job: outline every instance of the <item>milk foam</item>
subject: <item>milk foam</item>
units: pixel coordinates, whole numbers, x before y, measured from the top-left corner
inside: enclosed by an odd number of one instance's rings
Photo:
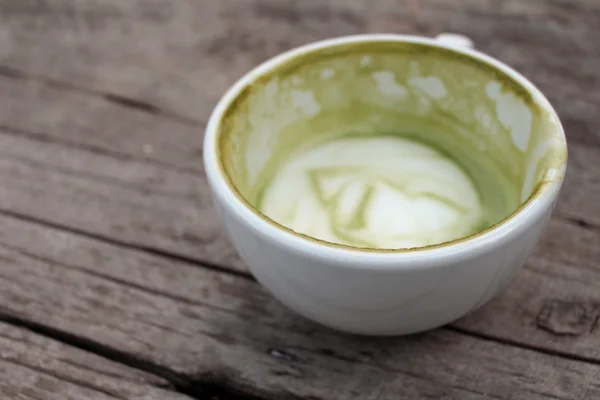
[[[481,229],[483,210],[477,190],[467,174],[451,160],[433,148],[405,138],[392,136],[354,137],[349,136],[323,143],[318,146],[298,152],[283,163],[263,194],[258,208],[269,218],[297,232],[330,242],[362,247],[381,248],[410,248],[436,244],[470,235]]]

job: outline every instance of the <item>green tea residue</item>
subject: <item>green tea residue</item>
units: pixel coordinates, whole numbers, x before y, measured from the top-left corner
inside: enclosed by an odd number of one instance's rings
[[[376,248],[408,248],[437,244],[470,235],[486,228],[492,221],[481,201],[477,186],[463,169],[439,151],[425,145],[403,137],[383,136],[358,137],[346,136],[300,151],[280,165],[277,173],[264,189],[258,208],[269,218],[297,232],[327,241],[354,246]]]

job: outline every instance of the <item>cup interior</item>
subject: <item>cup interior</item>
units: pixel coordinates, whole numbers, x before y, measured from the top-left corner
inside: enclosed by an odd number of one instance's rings
[[[217,159],[230,187],[245,205],[269,223],[313,240],[353,247],[398,250],[440,245],[480,234],[502,223],[543,192],[545,186],[562,179],[567,156],[564,135],[554,112],[536,89],[521,78],[473,52],[458,51],[428,42],[392,41],[383,40],[345,43],[307,49],[265,64],[255,78],[240,87],[224,109],[217,126]],[[433,202],[446,204],[452,228],[445,232],[427,231],[417,240],[412,232],[398,233],[397,241],[372,239],[393,216],[386,216],[381,224],[370,231],[360,223],[356,209],[350,218],[339,202],[343,195],[375,202],[374,190],[408,188],[426,204]],[[290,167],[290,160],[309,153],[314,157],[321,150],[320,164],[299,170],[299,162]],[[297,181],[292,185],[283,178],[277,189],[272,189],[281,171],[295,169]],[[428,183],[408,184],[398,177],[428,174]],[[313,233],[308,225],[316,221],[324,221],[330,228]],[[285,218],[296,218],[306,229],[298,229],[285,222]],[[346,149],[359,142],[360,157]],[[392,151],[399,139],[404,143],[400,153]],[[307,188],[313,192],[313,200],[302,197]],[[353,184],[358,179],[367,183],[359,188]],[[417,225],[426,226],[431,222],[421,219]]]

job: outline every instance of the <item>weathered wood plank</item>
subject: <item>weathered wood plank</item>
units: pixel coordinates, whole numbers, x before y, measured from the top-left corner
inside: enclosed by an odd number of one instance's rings
[[[597,283],[600,279],[600,232],[595,229],[585,229],[555,218],[549,225],[538,246],[522,271],[507,290],[485,307],[459,322],[455,326],[491,337],[523,344],[550,351],[568,354],[580,358],[600,360],[600,337],[598,329],[598,322],[600,315],[600,294]]]
[[[0,67],[0,74],[40,83],[65,91],[98,98],[91,107],[79,107],[65,99],[65,104],[49,104],[9,114],[17,122],[35,115],[31,124],[45,122],[44,129],[31,129],[48,133],[57,126],[56,135],[62,135],[60,126],[78,121],[89,134],[75,132],[81,139],[101,141],[104,146],[138,155],[144,145],[157,141],[157,154],[146,155],[193,167],[198,166],[194,152],[200,147],[200,136],[192,133],[193,121],[204,124],[216,100],[235,79],[262,60],[297,45],[335,35],[380,31],[433,34],[446,30],[461,32],[472,36],[480,48],[516,67],[539,84],[555,103],[567,126],[570,138],[600,146],[600,137],[593,128],[594,111],[600,104],[598,70],[600,63],[600,44],[593,40],[600,18],[598,3],[592,0],[572,2],[561,0],[507,0],[500,2],[468,0],[458,4],[450,0],[405,1],[379,0],[367,6],[357,0],[342,2],[252,0],[219,2],[182,0],[175,4],[167,0],[131,1],[126,5],[119,1],[84,1],[58,0],[50,2],[2,0],[0,4]],[[140,143],[124,145],[130,139],[120,113],[102,105],[103,100],[149,115],[147,120],[167,119],[149,130],[141,117],[132,117]],[[171,116],[175,113],[175,109],[187,123]]]
[[[133,109],[125,109],[99,97],[33,81],[6,78],[0,79],[1,93],[6,93],[0,113],[5,119],[16,118],[18,124],[28,131],[0,129],[0,182],[4,189],[0,195],[0,208],[77,230],[116,239],[126,243],[183,255],[210,263],[242,269],[242,265],[226,240],[212,209],[204,178],[192,168],[193,155],[181,155],[176,144],[194,133],[194,129],[153,114]],[[600,224],[600,204],[592,200],[600,196],[600,153],[598,148],[574,142],[571,146],[571,162],[561,202],[558,207],[559,216],[596,230]],[[558,251],[568,255],[585,255],[592,261],[596,255],[588,247],[579,245],[578,239],[588,237],[590,233],[557,221],[544,239],[531,265],[545,265],[544,257],[568,262],[569,258],[555,256]],[[511,329],[498,330],[498,326],[510,327],[515,323],[509,311],[529,297],[526,290],[539,287],[534,278],[522,282],[524,294],[512,303],[499,302],[506,311],[493,319],[493,327],[478,322],[475,326],[480,333],[493,334],[518,341],[529,338],[525,343],[536,345],[547,340],[542,337]],[[143,147],[154,135],[166,150],[164,158],[144,158]],[[111,120],[111,115],[131,128],[129,136],[119,129],[106,136],[105,129],[93,130],[95,125]],[[541,291],[540,297],[524,322],[528,325],[547,299],[550,292]],[[575,346],[575,354],[584,354],[595,345],[593,341],[580,348]],[[569,348],[571,341],[555,342],[553,349]],[[161,135],[163,126],[180,133],[173,135]],[[31,118],[35,110],[49,108],[39,117]],[[121,147],[111,144],[113,137],[120,138]],[[557,298],[564,300],[572,295],[567,291]],[[556,269],[567,269],[570,265],[554,264]],[[49,129],[50,133],[38,133],[36,129]],[[567,240],[563,240],[565,230],[571,232]],[[187,160],[190,164],[177,164],[177,160]],[[261,12],[276,12],[263,7]],[[152,131],[152,127],[159,127],[160,132]],[[77,111],[71,114],[64,112],[71,109]],[[55,125],[53,117],[62,121]]]
[[[467,320],[451,329],[442,329],[422,335],[395,339],[371,339],[347,336],[317,326],[291,314],[270,297],[253,281],[84,238],[80,236],[2,217],[0,221],[0,255],[3,265],[0,274],[0,319],[15,316],[63,330],[99,345],[108,346],[187,377],[199,385],[209,383],[227,386],[233,390],[269,398],[277,395],[324,398],[382,398],[541,399],[551,397],[562,399],[594,398],[600,395],[600,354],[597,336],[584,332],[565,341],[533,343],[541,349],[536,351],[515,347],[457,332],[453,328],[477,333],[478,325],[493,324],[495,312],[509,326],[501,327],[500,335],[527,343],[534,334],[547,339],[551,333],[536,326],[532,317],[539,309],[528,310],[529,300],[520,304],[516,312],[506,315],[512,304],[534,293],[532,307],[549,295],[567,296],[572,295],[586,296],[586,302],[599,296],[592,286],[600,273],[585,257],[586,268],[572,268],[564,278],[579,282],[561,287],[559,280],[530,266],[520,276],[521,285],[515,285],[498,300],[509,306],[493,305],[473,322]],[[556,255],[549,254],[544,269],[561,275],[560,263],[551,264]],[[591,363],[568,360],[569,353],[588,355]],[[566,356],[558,357],[546,354],[556,347]],[[598,242],[598,235],[592,232],[589,240]]]
[[[588,38],[593,36],[600,17],[596,1],[580,1],[572,5],[559,1],[503,1],[501,5],[470,0],[457,5],[447,0],[394,2],[381,0],[373,8],[356,1],[339,3],[258,1],[196,2],[182,0],[176,5],[164,0],[122,2],[115,0],[101,2],[60,0],[42,3],[25,0],[20,2],[0,1],[0,36],[6,45],[0,47],[0,90],[2,97],[0,124],[4,132],[38,141],[35,145],[11,141],[11,150],[21,149],[20,161],[30,161],[29,169],[5,165],[20,178],[35,181],[33,168],[57,165],[57,169],[71,174],[70,178],[56,177],[57,187],[35,190],[12,183],[0,206],[73,228],[84,229],[129,243],[179,254],[209,262],[244,269],[225,239],[212,210],[202,171],[200,151],[202,123],[219,96],[234,79],[261,60],[294,45],[334,35],[378,30],[431,33],[447,29],[471,34],[483,50],[496,55],[531,76],[555,102],[565,122],[571,146],[571,166],[558,212],[563,216],[600,227],[600,210],[597,202],[599,165],[596,109],[600,106],[599,86],[600,44]],[[167,190],[184,195],[184,200],[154,197],[155,193]],[[83,182],[85,174],[104,179],[100,184]],[[135,185],[134,193],[123,187],[112,192],[112,187],[125,181],[122,186]],[[567,66],[579,66],[565,74]],[[46,146],[55,150],[39,150]]]
[[[191,398],[170,390],[170,384],[162,378],[110,361],[98,356],[41,336],[27,330],[0,323],[0,397],[4,399],[51,400],[79,400],[83,399],[98,400],[183,400]]]
[[[178,253],[206,261],[241,268],[241,263],[226,240],[212,205],[204,175],[174,170],[152,164],[129,159],[120,159],[104,154],[37,139],[0,129],[0,182],[4,189],[0,194],[0,209],[23,214],[53,223],[117,239],[123,242]]]
[[[71,89],[68,85],[58,84],[21,74],[20,72],[0,68],[0,88],[3,106],[0,110],[0,126],[9,127],[22,131],[22,134],[71,147],[80,148],[98,153],[105,153],[114,157],[127,160],[134,159],[191,173],[202,170],[200,154],[203,127],[199,124],[188,124],[168,118],[161,114],[134,107],[124,106],[102,94]]]
[[[0,180],[5,189],[0,195],[0,208],[28,215],[57,224],[106,236],[125,242],[180,254],[207,262],[244,269],[225,237],[213,209],[206,181],[202,173],[174,168],[152,161],[97,150],[98,142],[104,140],[94,133],[89,135],[78,134],[80,126],[74,123],[52,127],[64,137],[57,138],[29,131],[2,128],[0,121]],[[600,148],[576,143],[570,144],[570,164],[561,200],[557,210],[560,215],[600,226],[600,203],[593,200],[600,195]],[[26,108],[20,124],[38,119],[25,117],[51,101],[35,95],[29,84],[0,79],[0,93],[8,93],[0,110],[0,115],[17,115],[19,109]],[[122,120],[131,122],[132,137],[137,137],[137,132],[144,132],[156,122],[153,116],[141,115],[150,119],[137,129],[135,121],[128,120],[131,112],[117,114]],[[55,93],[65,104],[95,107],[89,103],[90,99]],[[113,110],[105,116],[101,114],[95,120],[104,120],[120,109],[109,105]],[[40,122],[39,126],[25,128],[38,130],[51,123]],[[196,159],[197,167],[201,169],[201,159]]]
[[[186,256],[204,262],[241,270],[245,269],[229,244],[211,204],[211,198],[204,175],[176,170],[137,160],[125,159],[45,140],[0,128],[0,183],[4,189],[0,194],[0,209],[29,216],[55,224],[121,241],[130,244]],[[600,149],[572,143],[570,163],[562,196],[557,208],[558,216],[600,227],[600,203],[593,200],[600,195]]]
[[[595,1],[453,1],[445,0],[414,1],[340,2],[254,0],[221,2],[181,0],[23,1],[0,0],[0,207],[3,211],[150,250],[144,253],[1,217],[0,299],[7,312],[75,333],[84,339],[110,346],[187,376],[190,382],[225,384],[249,393],[296,396],[390,398],[598,398],[600,347],[597,326],[600,298],[593,283],[599,280],[600,172],[600,137],[594,128],[600,121],[597,110],[600,105],[600,42],[592,40],[600,20],[600,5]],[[471,35],[482,50],[496,55],[532,78],[552,100],[563,118],[571,146],[571,163],[558,213],[525,270],[507,292],[480,311],[449,328],[413,338],[382,340],[353,339],[317,327],[289,314],[250,280],[214,272],[149,254],[164,252],[227,267],[243,268],[225,239],[210,207],[201,167],[201,128],[215,102],[232,80],[260,61],[292,46],[333,35],[381,31],[431,34],[448,30]],[[523,350],[470,336],[464,333],[537,349]]]
[[[366,4],[358,0],[321,2],[314,0],[300,2],[265,0],[232,0],[224,2],[181,0],[176,3],[165,0],[133,0],[124,5],[119,1],[84,1],[56,0],[51,2],[3,0],[0,4],[0,13],[3,17],[1,59],[8,66],[48,75],[74,84],[145,99],[155,104],[177,110],[191,117],[206,116],[208,111],[204,99],[218,97],[226,85],[257,62],[295,45],[335,35],[380,31],[435,33],[445,30],[455,30],[471,35],[483,50],[491,52],[535,75],[549,71],[552,75],[546,83],[558,91],[583,83],[582,78],[595,73],[593,66],[598,61],[597,43],[590,39],[599,18],[599,4],[593,0],[566,1],[562,0],[506,0],[501,2],[468,0],[458,3],[448,0],[407,1],[379,0]],[[575,60],[582,61],[576,71],[561,75],[561,67],[573,65]],[[541,60],[531,57],[531,49],[541,56]]]

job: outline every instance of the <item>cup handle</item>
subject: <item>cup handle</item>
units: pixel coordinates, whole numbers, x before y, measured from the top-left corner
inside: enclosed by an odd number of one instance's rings
[[[470,48],[474,48],[474,44],[472,40],[464,35],[449,33],[441,33],[434,38],[438,41],[444,45],[450,47],[457,47],[459,48],[463,47]]]

